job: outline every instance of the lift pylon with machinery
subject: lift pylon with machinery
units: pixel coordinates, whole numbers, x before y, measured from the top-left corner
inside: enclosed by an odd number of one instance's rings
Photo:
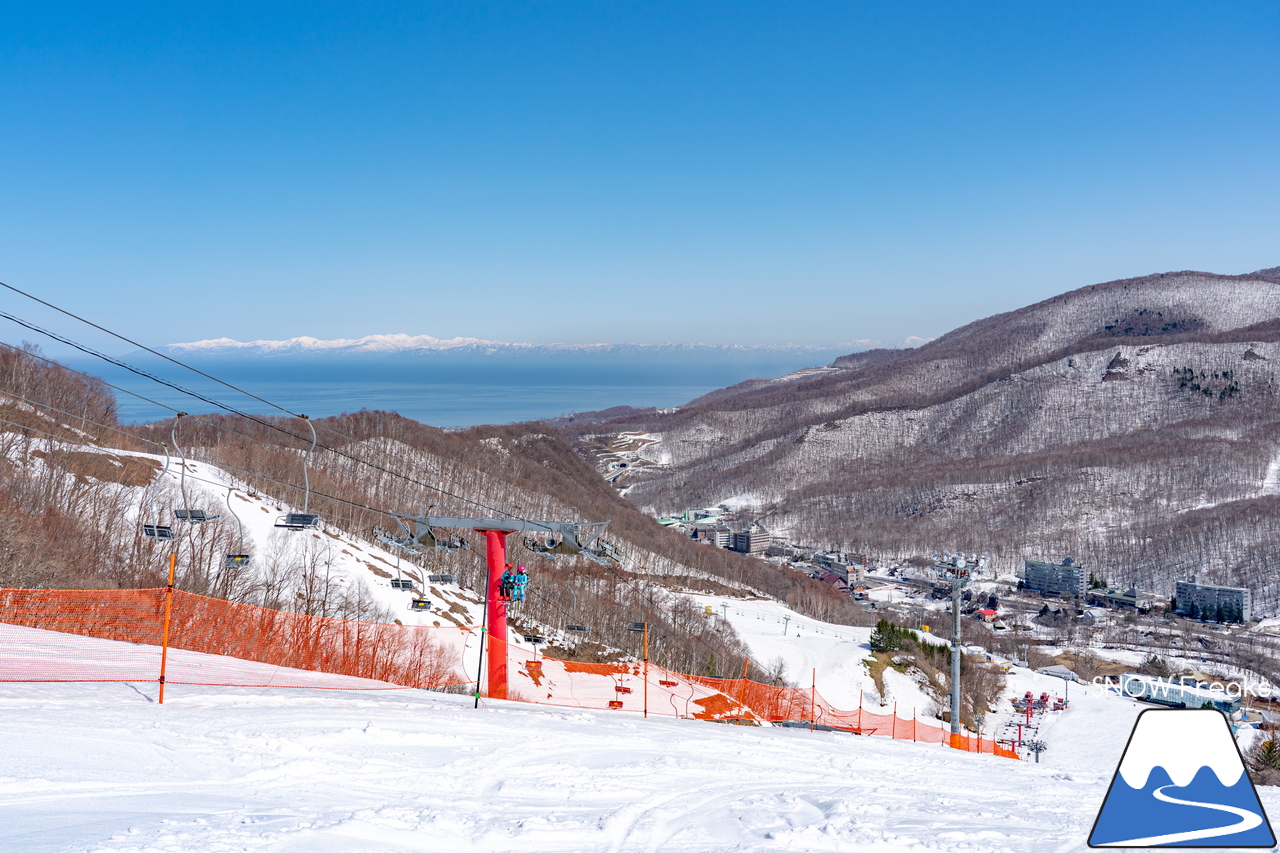
[[[598,538],[608,522],[540,521],[509,517],[503,518],[391,514],[407,536],[403,537],[382,536],[383,541],[407,547],[441,547],[433,529],[456,530],[471,530],[484,536],[486,548],[487,580],[485,588],[484,634],[489,648],[487,662],[482,648],[480,669],[487,674],[488,696],[504,700],[508,694],[507,613],[508,601],[504,600],[503,575],[508,571],[507,540],[512,533],[520,533],[524,539],[541,542],[548,550],[536,552],[554,556],[584,556],[600,564],[615,558],[616,550]],[[412,535],[407,522],[414,524]],[[480,692],[477,687],[476,701],[478,705]]]

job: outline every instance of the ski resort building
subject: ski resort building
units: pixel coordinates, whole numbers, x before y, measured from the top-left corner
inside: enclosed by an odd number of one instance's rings
[[[1117,588],[1091,589],[1086,596],[1089,603],[1103,606],[1114,609],[1127,608],[1143,611],[1149,610],[1158,603],[1157,597],[1153,593],[1141,590],[1135,587],[1128,588]]]
[[[1176,603],[1175,612],[1201,619],[1223,621],[1249,621],[1251,617],[1250,591],[1246,588],[1242,588],[1196,583],[1195,575],[1188,581],[1177,581],[1176,586]]]
[[[1083,596],[1086,592],[1088,576],[1083,564],[1075,563],[1072,558],[1067,558],[1060,564],[1042,562],[1029,559],[1025,561],[1024,587],[1029,590],[1037,591],[1044,595],[1060,595],[1070,597]]]
[[[732,550],[750,554],[759,554],[767,550],[772,543],[772,536],[759,525],[754,525],[746,531],[733,534],[733,543]]]

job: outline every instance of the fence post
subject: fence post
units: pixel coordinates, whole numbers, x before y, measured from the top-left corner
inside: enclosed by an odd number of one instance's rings
[[[897,711],[897,703],[896,699],[893,708],[893,721],[891,724],[891,739],[896,739],[896,726],[898,718]]]
[[[175,579],[176,549],[169,554],[169,566],[168,583],[166,589],[165,607],[163,623],[162,642],[162,653],[159,678],[159,691],[158,704],[163,704],[166,679],[167,651],[170,624],[171,608]]]
[[[811,684],[811,698],[810,727],[811,733],[814,729],[814,723],[816,700],[816,668],[812,669]]]

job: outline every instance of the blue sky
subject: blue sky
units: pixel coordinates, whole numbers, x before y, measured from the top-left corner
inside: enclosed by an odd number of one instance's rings
[[[1184,268],[1237,274],[1280,263],[1280,127],[1280,3],[712,3],[5,4],[0,20],[0,278],[152,344],[212,338],[352,337],[393,332],[544,342],[813,343],[929,336],[1093,282]],[[4,295],[0,306],[23,315],[22,302]]]

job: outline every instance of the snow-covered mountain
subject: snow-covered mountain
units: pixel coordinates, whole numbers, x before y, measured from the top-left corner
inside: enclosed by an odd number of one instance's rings
[[[349,339],[323,340],[307,336],[278,340],[238,341],[227,337],[191,342],[170,344],[166,349],[170,354],[186,356],[211,356],[362,355],[437,354],[493,356],[500,355],[536,356],[543,355],[691,355],[745,357],[786,353],[810,353],[821,356],[874,346],[878,341],[854,341],[822,346],[797,344],[735,345],[718,345],[691,343],[636,344],[622,343],[603,343],[581,344],[558,343],[542,344],[497,341],[467,337],[443,339],[428,335],[388,334]]]
[[[658,515],[743,498],[766,527],[806,544],[899,559],[952,547],[989,552],[1006,571],[1020,568],[1023,557],[1082,558],[1099,577],[1172,595],[1175,581],[1196,574],[1203,580],[1252,588],[1256,613],[1280,612],[1280,586],[1270,568],[1280,556],[1280,419],[1280,277],[1267,270],[1241,277],[1182,271],[1093,285],[963,327],[912,350],[875,350],[836,359],[828,370],[798,372],[780,380],[747,382],[703,397],[673,412],[635,413],[600,425],[572,426],[587,447],[604,446],[617,434],[650,435],[641,464],[614,483],[634,502]]]

